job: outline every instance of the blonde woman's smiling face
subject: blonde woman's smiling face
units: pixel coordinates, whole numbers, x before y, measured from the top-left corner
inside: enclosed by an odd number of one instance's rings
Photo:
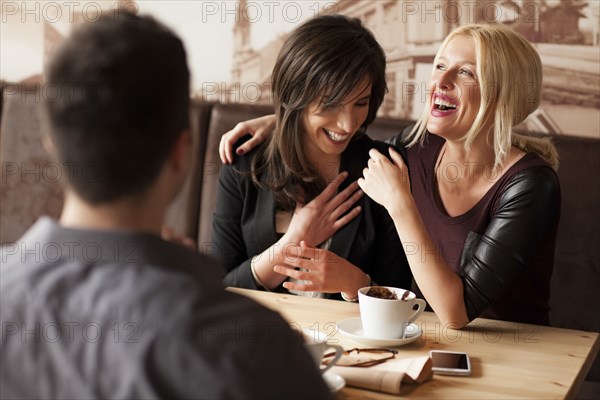
[[[430,96],[430,107],[427,125],[428,131],[448,139],[458,139],[464,136],[472,126],[479,111],[481,103],[481,91],[477,74],[477,67],[475,43],[473,39],[467,36],[457,36],[448,43],[435,63],[429,86]]]

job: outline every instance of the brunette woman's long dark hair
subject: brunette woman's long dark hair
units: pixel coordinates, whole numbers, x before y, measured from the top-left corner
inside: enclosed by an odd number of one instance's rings
[[[276,127],[267,144],[258,148],[252,162],[252,176],[254,183],[273,192],[277,205],[285,210],[293,210],[297,202],[308,203],[326,187],[325,181],[310,164],[303,146],[303,138],[305,131],[303,124],[303,112],[311,103],[318,101],[323,108],[336,107],[367,78],[372,86],[368,115],[361,128],[363,132],[374,119],[387,90],[385,79],[385,53],[370,31],[363,26],[360,20],[339,15],[329,15],[315,18],[306,22],[292,32],[280,51],[272,75],[272,93],[276,116]],[[261,182],[261,174],[266,174],[267,178]]]

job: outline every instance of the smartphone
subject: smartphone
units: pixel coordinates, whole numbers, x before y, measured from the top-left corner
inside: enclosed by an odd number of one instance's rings
[[[430,350],[430,357],[432,360],[432,371],[438,374],[451,375],[467,376],[471,374],[471,367],[468,354],[464,352],[456,352],[437,350]]]

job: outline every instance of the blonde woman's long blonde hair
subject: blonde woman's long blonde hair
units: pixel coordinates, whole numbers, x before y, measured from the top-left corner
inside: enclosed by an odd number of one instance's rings
[[[449,34],[440,47],[434,61],[434,68],[447,44],[457,36],[467,36],[475,41],[477,72],[481,94],[481,104],[473,125],[463,138],[465,149],[469,150],[475,138],[490,121],[493,128],[493,142],[496,166],[502,165],[509,153],[512,145],[526,152],[534,152],[551,165],[554,169],[558,169],[558,155],[554,146],[549,138],[540,138],[521,135],[513,132],[513,128],[524,120],[530,114],[537,109],[540,103],[542,80],[542,67],[539,55],[528,41],[512,29],[500,24],[469,24],[456,29]],[[418,143],[422,144],[426,135],[426,128],[429,116],[430,104],[429,96],[423,114],[407,137],[408,147]]]

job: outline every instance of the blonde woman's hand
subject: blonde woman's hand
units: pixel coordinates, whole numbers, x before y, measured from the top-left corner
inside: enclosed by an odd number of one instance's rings
[[[219,154],[223,164],[232,164],[234,159],[233,147],[236,142],[245,135],[249,134],[253,137],[247,141],[236,150],[236,155],[241,155],[248,152],[255,147],[266,140],[266,139],[273,131],[276,121],[273,114],[261,117],[238,123],[234,128],[222,135],[219,145]]]
[[[287,246],[284,253],[285,265],[276,265],[273,270],[278,273],[304,282],[286,282],[282,285],[289,290],[306,291],[313,291],[329,293],[343,293],[346,297],[353,298],[357,296],[357,290],[369,284],[370,278],[361,270],[343,258],[327,250],[310,247],[303,241],[297,246]],[[303,270],[295,270],[299,267]]]
[[[316,197],[306,205],[297,204],[288,229],[285,235],[285,243],[297,243],[303,240],[310,246],[316,246],[325,241],[339,229],[359,215],[362,207],[356,206],[346,214],[358,200],[362,197],[363,193],[359,188],[356,181],[337,194],[337,189],[347,176],[347,172],[342,172]]]
[[[374,149],[369,152],[370,158],[368,162],[368,168],[363,169],[363,178],[358,179],[358,184],[363,191],[372,199],[386,208],[391,215],[393,209],[402,208],[408,203],[412,201],[412,196],[410,192],[410,185],[407,168],[399,154],[391,146],[388,151],[393,162]]]

